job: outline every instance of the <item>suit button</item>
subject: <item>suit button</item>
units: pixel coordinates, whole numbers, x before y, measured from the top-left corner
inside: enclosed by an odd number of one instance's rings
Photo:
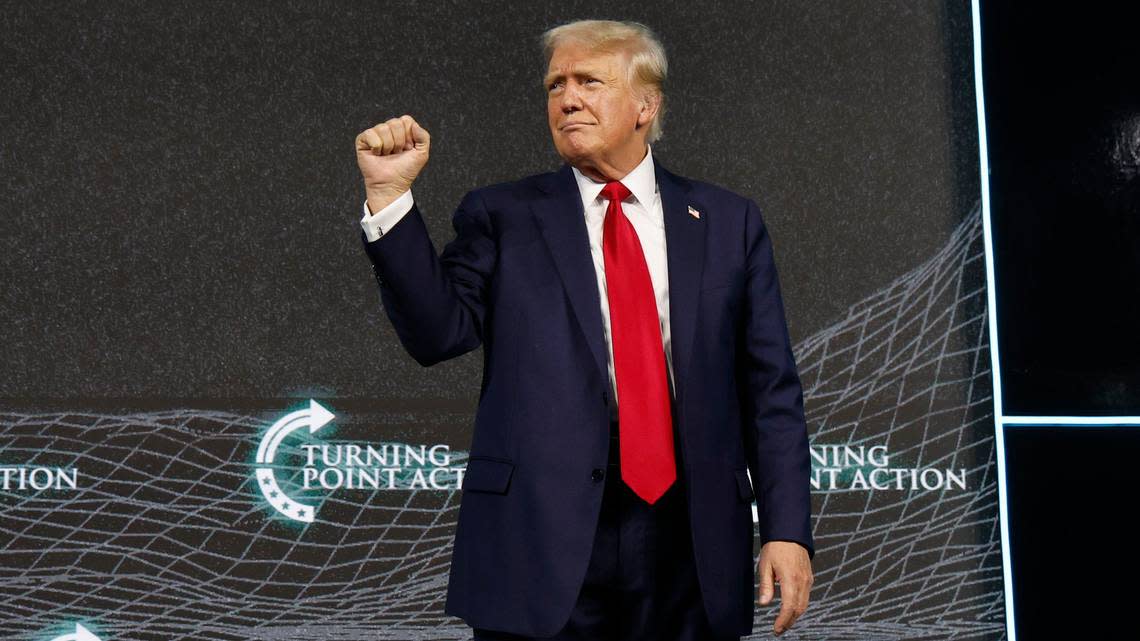
[[[603,469],[599,468],[595,468],[592,472],[591,479],[596,482],[601,481],[604,477],[605,473]]]

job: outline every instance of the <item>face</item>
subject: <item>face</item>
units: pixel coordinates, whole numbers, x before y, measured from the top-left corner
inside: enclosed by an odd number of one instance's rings
[[[646,136],[655,108],[639,98],[636,92],[626,83],[624,54],[591,51],[574,42],[567,42],[558,47],[552,55],[545,80],[548,103],[548,122],[556,149],[566,161],[576,166],[603,166],[627,163],[630,158],[637,163],[643,156]]]

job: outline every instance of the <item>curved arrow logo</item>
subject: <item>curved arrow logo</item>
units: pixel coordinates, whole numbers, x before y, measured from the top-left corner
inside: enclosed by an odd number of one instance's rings
[[[256,463],[260,466],[272,465],[277,449],[290,434],[299,429],[307,428],[312,435],[336,416],[314,400],[310,400],[309,408],[290,413],[273,424],[263,437],[257,452]],[[258,485],[268,502],[281,514],[293,520],[309,523],[314,521],[316,508],[294,500],[283,492],[275,478],[273,469],[269,467],[256,467],[256,476]],[[79,639],[76,641],[91,641],[88,639]]]
[[[53,641],[102,641],[80,624],[76,624],[74,633],[62,635],[52,640]]]

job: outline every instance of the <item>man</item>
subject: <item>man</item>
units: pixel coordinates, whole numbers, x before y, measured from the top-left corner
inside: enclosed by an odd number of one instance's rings
[[[666,59],[653,32],[636,22],[580,21],[544,33],[549,126],[555,147],[566,163],[560,170],[467,192],[452,220],[457,235],[438,257],[409,189],[429,157],[430,135],[408,114],[359,133],[355,148],[367,195],[361,237],[374,268],[386,312],[408,353],[425,367],[484,346],[484,374],[459,513],[445,612],[466,619],[478,639],[736,639],[752,631],[753,479],[762,545],[759,561],[761,604],[768,604],[779,581],[782,605],[773,630],[781,634],[805,610],[812,581],[808,448],[800,385],[787,332],[771,244],[756,203],[721,188],[672,174],[654,158],[649,144],[660,136]]]

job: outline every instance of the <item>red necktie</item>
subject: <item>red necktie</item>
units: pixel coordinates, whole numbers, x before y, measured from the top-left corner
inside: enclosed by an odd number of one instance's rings
[[[655,503],[673,483],[676,477],[671,412],[665,359],[655,295],[642,248],[634,228],[623,212],[621,202],[632,193],[620,181],[606,183],[601,194],[609,200],[603,227],[603,252],[618,403],[620,462],[622,478],[636,494],[651,504]]]

